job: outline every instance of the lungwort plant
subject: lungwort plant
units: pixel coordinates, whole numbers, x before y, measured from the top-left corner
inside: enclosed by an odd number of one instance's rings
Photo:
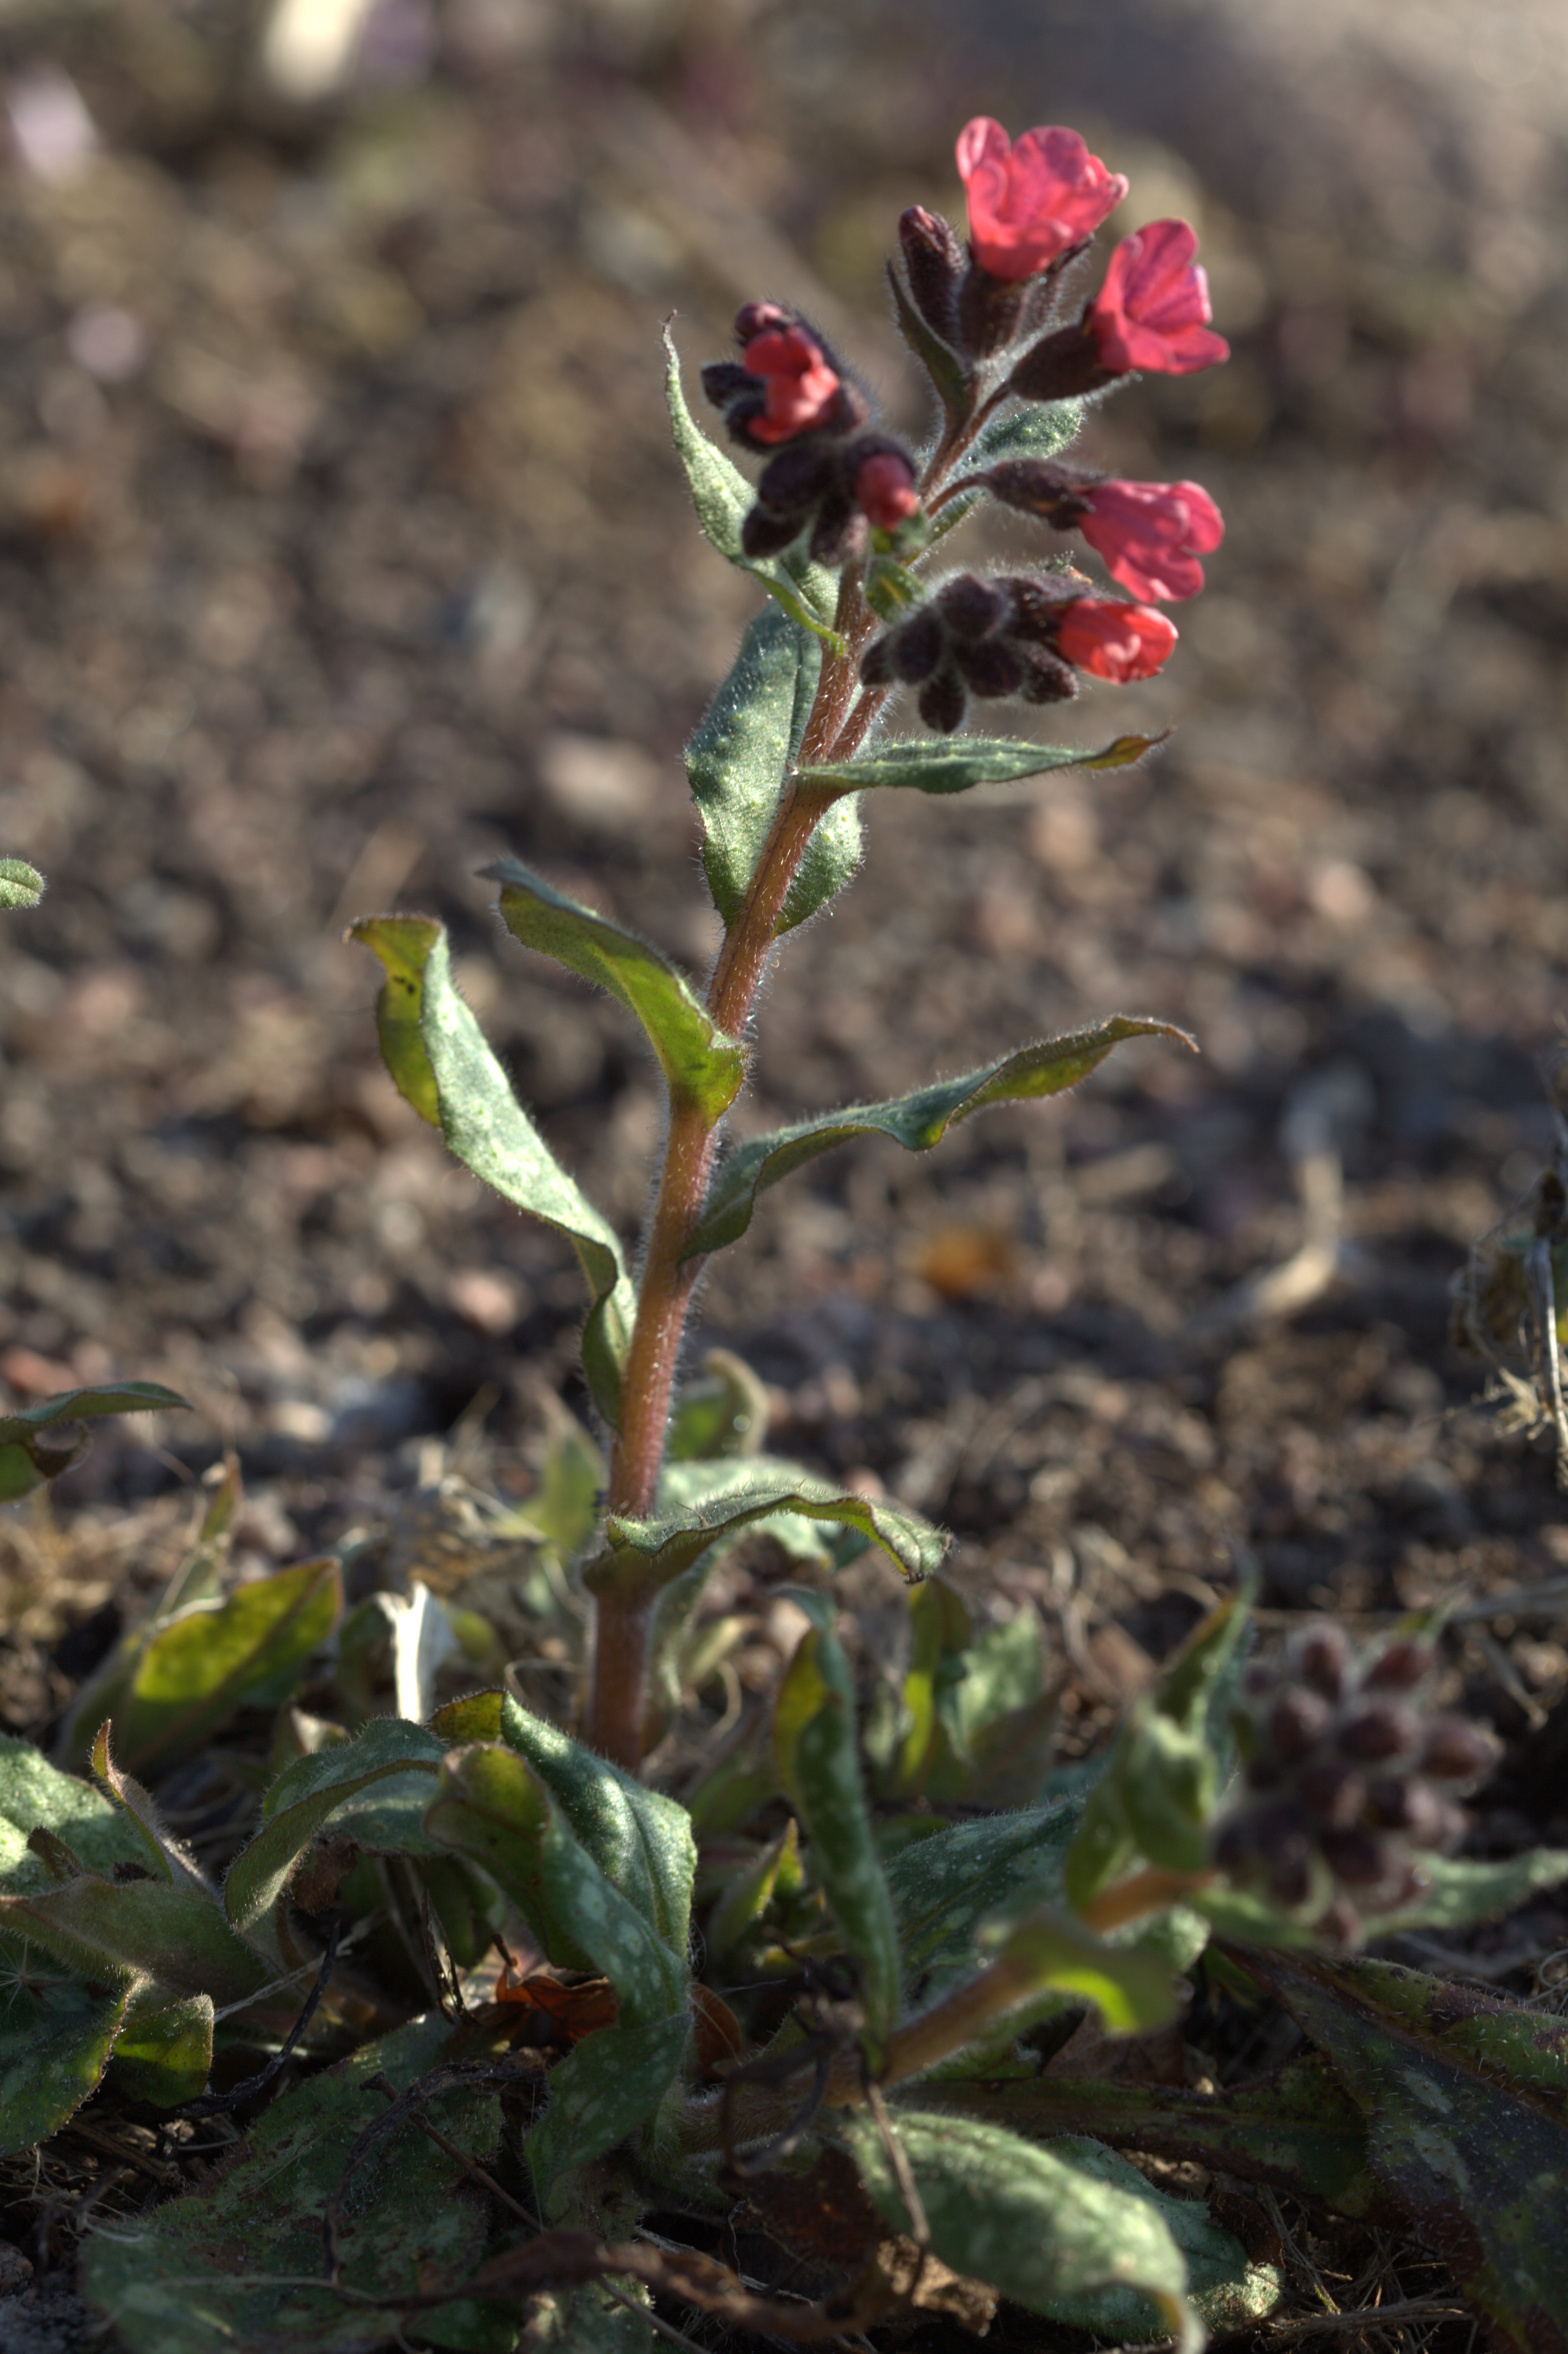
[[[694,2328],[705,2342],[853,2342],[898,2321],[984,2333],[1001,2302],[1107,2338],[1197,2340],[1270,2311],[1281,2276],[1199,2200],[1160,2190],[1124,2152],[1186,2159],[1358,2218],[1411,2222],[1451,2264],[1503,2346],[1568,2343],[1560,2221],[1568,2152],[1563,2031],[1355,1951],[1389,1930],[1478,1919],[1568,1873],[1568,1857],[1453,1861],[1460,1797],[1489,1764],[1478,1735],[1433,1709],[1441,1630],[1417,1624],[1360,1653],[1330,1628],[1249,1669],[1245,1594],[1203,1622],[1096,1766],[1053,1776],[1037,1623],[973,1628],[931,1525],[763,1453],[760,1387],[730,1358],[681,1387],[685,1325],[705,1262],[744,1235],[761,1193],[836,1144],[876,1134],[919,1152],[989,1105],[1056,1095],[1160,1021],[1118,1015],[888,1101],[859,1104],[725,1148],[724,1123],[747,1081],[758,991],[780,941],[843,890],[858,864],[863,802],[1136,759],[1143,737],[1087,751],[966,727],[972,705],[1067,703],[1084,677],[1146,678],[1176,643],[1160,604],[1195,593],[1222,525],[1202,489],[1104,480],[1065,461],[1084,403],[1134,371],[1187,372],[1222,359],[1189,227],[1159,221],[1117,245],[1097,295],[1071,296],[1078,262],[1127,186],[1064,129],[1008,137],[982,120],[959,140],[970,237],[919,207],[903,216],[892,299],[935,399],[928,446],[906,449],[816,329],[776,302],[748,304],[703,390],[755,481],[694,421],[671,348],[670,415],[703,531],[767,595],[688,754],[723,944],[706,987],[513,858],[492,869],[508,929],[610,993],[644,1029],[668,1090],[663,1153],[635,1273],[618,1235],[551,1155],[455,987],[441,927],[400,914],[354,927],[382,964],[379,1037],[395,1082],[470,1172],[571,1240],[588,1288],[581,1360],[606,1448],[568,1434],[519,1524],[538,1611],[585,1628],[581,1702],[551,1719],[498,1688],[434,1705],[433,1663],[486,1634],[421,1587],[344,1605],[334,1556],[223,1592],[227,1480],[175,1585],[78,1698],[54,1765],[16,1742],[0,1754],[0,2115],[9,2152],[60,2129],[99,2087],[186,2155],[222,2144],[218,2168],[88,2239],[85,2293],[137,2354],[233,2347],[636,2349]],[[701,1665],[703,1583],[725,1551],[763,1530],[799,1562],[799,1638],[762,1742],[718,1756],[687,1808],[651,1786],[643,1766]],[[1308,2043],[1286,2069],[1222,2093],[1048,2065],[1070,2034],[1104,2052],[1173,2022],[1196,1970],[1239,2000],[1282,2005]],[[169,1826],[169,1797],[240,1708],[278,1711],[270,1765],[249,1760],[260,1825],[218,1883]],[[834,1571],[874,1545],[907,1581],[907,1670],[865,1723],[832,1597]],[[1056,537],[1027,570],[957,570],[948,537],[989,502],[1088,545],[1125,595],[1096,587]]]

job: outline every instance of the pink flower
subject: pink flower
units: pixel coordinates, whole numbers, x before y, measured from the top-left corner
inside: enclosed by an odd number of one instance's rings
[[[1161,219],[1126,239],[1113,250],[1103,288],[1085,316],[1084,325],[1096,341],[1102,366],[1120,373],[1134,369],[1184,375],[1224,361],[1230,355],[1227,344],[1206,327],[1212,314],[1205,272],[1193,262],[1198,239],[1189,223]]]
[[[1075,599],[1062,607],[1056,619],[1055,643],[1058,653],[1070,663],[1095,675],[1117,683],[1128,683],[1156,675],[1174,648],[1179,632],[1167,618],[1145,607],[1093,599]]]
[[[766,382],[766,403],[763,415],[748,424],[748,439],[762,444],[782,443],[825,422],[839,395],[842,381],[815,340],[797,323],[768,326],[745,345],[743,361],[747,373]]]
[[[1026,131],[1013,146],[1001,124],[983,116],[968,123],[957,142],[957,164],[966,187],[971,248],[979,266],[997,279],[1018,281],[1036,274],[1066,251],[1085,241],[1128,192],[1126,177],[1109,173],[1076,133],[1058,126]]]
[[[1203,589],[1204,575],[1197,557],[1218,547],[1224,535],[1224,522],[1214,503],[1201,487],[1189,482],[1164,484],[1110,480],[1086,489],[1081,494],[1088,508],[1077,527],[1103,559],[1113,577],[1139,599],[1169,600],[1191,598]]]
[[[873,525],[889,533],[917,512],[919,504],[912,469],[907,459],[891,452],[883,452],[865,459],[855,472],[853,485],[853,498]]]

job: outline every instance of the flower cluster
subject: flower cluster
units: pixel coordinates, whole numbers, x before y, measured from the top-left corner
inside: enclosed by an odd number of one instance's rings
[[[711,364],[703,370],[704,391],[724,412],[728,431],[743,447],[777,450],[758,484],[757,501],[742,525],[743,552],[754,561],[775,556],[810,531],[809,552],[821,564],[841,564],[861,552],[868,526],[893,533],[918,511],[913,462],[900,443],[886,436],[864,431],[871,407],[817,333],[779,304],[759,302],[745,306],[735,320],[740,360]]]
[[[1256,1665],[1247,1671],[1245,1710],[1238,1723],[1247,1796],[1221,1823],[1214,1845],[1214,1862],[1235,1881],[1259,1886],[1279,1905],[1314,1918],[1321,1931],[1349,1944],[1360,1937],[1362,1913],[1388,1913],[1409,1902],[1423,1886],[1419,1856],[1451,1847],[1465,1824],[1453,1795],[1476,1783],[1494,1761],[1493,1744],[1467,1720],[1425,1710],[1437,1658],[1432,1644],[1406,1638],[1359,1656],[1340,1628],[1325,1623],[1298,1635],[1277,1667]]]
[[[1075,667],[1118,682],[1151,675],[1164,662],[1176,640],[1175,628],[1162,616],[1144,609],[1084,596],[1087,584],[1075,575],[1022,576],[991,579],[963,573],[947,581],[933,599],[869,645],[859,665],[862,683],[869,686],[917,685],[919,716],[932,729],[951,734],[964,720],[970,694],[984,700],[1017,695],[1035,705],[1067,699],[1077,692]]]

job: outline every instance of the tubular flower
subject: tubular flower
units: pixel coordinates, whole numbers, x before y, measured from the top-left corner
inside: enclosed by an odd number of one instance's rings
[[[917,512],[919,504],[912,464],[902,451],[883,450],[863,460],[854,472],[852,488],[854,503],[875,528],[891,533]]]
[[[1099,554],[1112,576],[1139,599],[1181,600],[1200,593],[1205,583],[1199,557],[1217,548],[1224,535],[1224,522],[1212,498],[1198,485],[1186,482],[1164,484],[1110,480],[1085,490],[1086,512],[1077,525],[1085,539]]]
[[[737,441],[754,448],[775,447],[820,431],[851,432],[865,422],[868,411],[864,399],[846,379],[820,335],[778,304],[758,302],[744,306],[735,322],[741,359],[712,364],[703,369],[703,383],[709,398],[724,409],[728,429]]]
[[[1033,276],[1087,239],[1128,193],[1128,179],[1109,172],[1076,133],[1060,126],[1028,130],[1012,144],[1000,122],[981,116],[968,123],[957,142],[958,167],[966,187],[971,248],[978,265],[996,278],[1012,282]]]
[[[1103,287],[1083,319],[1083,327],[1094,340],[1101,366],[1115,374],[1135,369],[1176,374],[1194,372],[1229,358],[1229,345],[1207,326],[1212,314],[1205,271],[1194,262],[1198,238],[1188,223],[1175,219],[1157,221],[1121,241],[1112,254]]]
[[[1079,599],[1062,607],[1056,618],[1055,641],[1057,652],[1068,663],[1097,676],[1116,683],[1129,683],[1153,677],[1168,660],[1179,638],[1174,625],[1164,616],[1140,605],[1090,598]]]

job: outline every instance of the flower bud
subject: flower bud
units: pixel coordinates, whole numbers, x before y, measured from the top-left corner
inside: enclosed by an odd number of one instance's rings
[[[1299,1757],[1318,1744],[1330,1725],[1331,1711],[1328,1702],[1319,1694],[1300,1689],[1282,1691],[1267,1717],[1264,1738],[1286,1759]]]
[[[1318,1823],[1328,1828],[1343,1828],[1354,1823],[1361,1813],[1366,1800],[1366,1787],[1360,1774],[1344,1762],[1330,1758],[1318,1761],[1303,1769],[1296,1780],[1296,1789],[1301,1800]]]
[[[1345,1755],[1365,1762],[1379,1762],[1407,1754],[1414,1748],[1416,1728],[1410,1712],[1393,1702],[1373,1702],[1344,1723],[1340,1728],[1337,1744]]]
[[[952,734],[963,721],[966,706],[965,690],[961,682],[951,669],[943,668],[922,689],[916,704],[920,716],[927,726],[938,733]]]
[[[1436,1654],[1432,1644],[1406,1638],[1389,1645],[1367,1668],[1361,1680],[1366,1690],[1409,1691],[1421,1683],[1433,1670]]]
[[[919,501],[912,462],[899,451],[880,451],[863,459],[853,478],[853,499],[874,527],[891,533],[918,512]]]
[[[1293,1661],[1294,1672],[1303,1682],[1332,1702],[1340,1699],[1351,1659],[1351,1643],[1340,1628],[1330,1623],[1312,1628],[1301,1636],[1295,1648]]]
[[[936,600],[945,624],[954,636],[964,641],[976,641],[992,631],[1008,615],[1009,600],[996,586],[973,575],[959,575],[944,585]]]
[[[963,248],[953,228],[940,216],[916,206],[901,215],[898,228],[909,294],[916,311],[940,339],[950,346],[956,342],[956,292],[968,267]]]
[[[1426,1728],[1419,1763],[1424,1772],[1444,1781],[1468,1781],[1485,1773],[1495,1761],[1495,1744],[1479,1728],[1455,1717],[1437,1717]]]
[[[1025,673],[1022,692],[1024,701],[1040,705],[1075,698],[1078,691],[1077,674],[1069,666],[1045,649],[1028,643],[1022,643],[1017,648],[1023,661]]]
[[[1024,665],[1018,652],[1000,638],[970,642],[961,641],[954,647],[953,659],[970,691],[982,699],[997,699],[1019,694],[1024,682]]]
[[[1353,1827],[1345,1829],[1326,1829],[1319,1837],[1319,1850],[1336,1877],[1352,1887],[1373,1887],[1387,1879],[1394,1857],[1383,1841],[1367,1830]]]

